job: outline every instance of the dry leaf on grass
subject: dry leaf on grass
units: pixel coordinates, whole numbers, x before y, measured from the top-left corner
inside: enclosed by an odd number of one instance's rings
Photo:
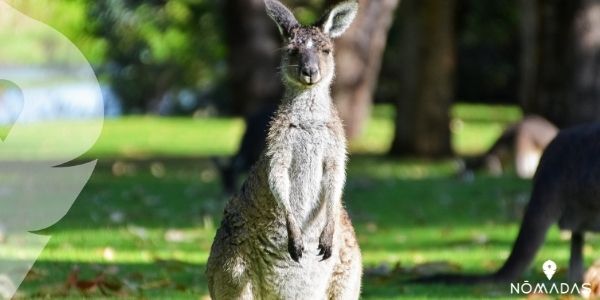
[[[127,294],[127,291],[122,287],[124,286],[123,281],[118,278],[114,272],[114,268],[109,268],[108,271],[103,271],[98,275],[91,279],[80,279],[80,269],[75,266],[69,274],[63,287],[65,295],[71,290],[75,290],[84,295],[89,295],[98,291],[106,296],[117,294],[123,296]]]
[[[437,274],[448,273],[452,273],[460,271],[462,269],[459,265],[445,261],[436,261],[434,262],[428,262],[416,265],[412,268],[411,273],[420,277],[428,276],[432,276]]]

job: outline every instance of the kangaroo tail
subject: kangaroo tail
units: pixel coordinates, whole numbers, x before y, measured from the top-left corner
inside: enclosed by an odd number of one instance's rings
[[[499,281],[508,281],[516,279],[526,270],[534,259],[536,254],[545,240],[546,234],[551,225],[557,221],[560,215],[560,202],[557,198],[557,193],[548,192],[553,188],[546,182],[542,182],[538,177],[535,181],[531,199],[527,207],[518,235],[511,252],[508,258],[504,264],[493,276]]]
[[[494,273],[478,275],[470,274],[439,274],[432,276],[413,279],[409,281],[415,283],[434,284],[432,283],[451,284],[473,284],[496,283],[508,282],[516,280],[525,270],[530,265],[545,239],[546,234],[551,225],[557,221],[560,215],[561,208],[556,193],[549,192],[553,189],[547,186],[548,183],[544,180],[545,176],[541,176],[535,181],[531,199],[528,205],[516,240],[510,255],[501,268]]]

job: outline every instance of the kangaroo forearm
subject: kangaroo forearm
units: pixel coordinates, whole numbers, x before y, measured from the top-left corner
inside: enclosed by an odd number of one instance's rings
[[[286,215],[290,213],[291,208],[290,203],[290,186],[289,169],[292,158],[290,149],[282,145],[287,145],[284,143],[281,145],[276,147],[269,147],[268,150],[269,161],[268,176],[268,182],[269,188],[277,203],[283,207]]]
[[[269,182],[269,186],[275,200],[279,204],[283,207],[285,211],[286,217],[290,214],[291,210],[290,199],[290,181],[288,173],[287,168],[277,167],[279,168],[273,168],[269,174],[268,178]]]
[[[336,185],[331,187],[331,190],[325,193],[324,199],[326,202],[326,208],[327,220],[333,220],[334,217],[339,215],[339,213],[341,206],[342,187]]]
[[[341,199],[344,185],[345,181],[345,172],[343,164],[344,163],[336,162],[329,165],[327,163],[325,168],[326,172],[324,175],[324,182],[323,186],[324,194],[324,200],[326,204],[326,212],[328,220],[334,220],[333,216],[338,216],[341,205]]]

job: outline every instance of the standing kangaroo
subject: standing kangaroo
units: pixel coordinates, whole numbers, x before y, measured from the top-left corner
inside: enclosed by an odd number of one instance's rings
[[[333,38],[340,36],[349,26],[357,13],[358,5],[354,0],[336,5],[314,26],[302,27],[287,8],[277,0],[265,0],[268,15],[275,21],[286,43],[281,68],[285,91],[282,103],[270,126],[265,151],[251,171],[239,194],[233,197],[226,206],[223,220],[214,240],[207,266],[208,284],[212,299],[355,299],[359,298],[362,272],[361,255],[349,217],[342,205],[342,192],[345,180],[346,144],[343,128],[330,97],[330,86],[334,77]]]
[[[557,223],[561,229],[571,231],[571,253],[568,277],[572,282],[580,282],[583,277],[583,248],[585,231],[600,231],[600,124],[585,125],[561,131],[545,150],[534,178],[531,199],[526,209],[519,232],[511,253],[504,265],[493,274],[477,276],[463,275],[441,275],[415,280],[421,282],[470,283],[485,282],[508,282],[516,280],[524,272],[534,259],[537,252],[544,242],[546,234],[551,225]]]

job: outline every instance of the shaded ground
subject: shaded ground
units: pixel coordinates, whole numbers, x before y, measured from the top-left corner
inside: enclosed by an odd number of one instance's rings
[[[242,128],[240,121],[224,120],[158,120],[150,118],[134,118],[121,121],[108,121],[100,143],[87,155],[103,157],[90,181],[67,216],[60,223],[42,232],[53,237],[19,291],[23,297],[60,296],[78,298],[85,289],[90,297],[103,297],[98,285],[88,280],[112,283],[114,289],[103,287],[106,295],[124,297],[201,299],[207,295],[204,267],[225,200],[221,195],[217,174],[207,157],[216,154],[228,154],[234,151],[236,139]],[[462,286],[455,287],[402,284],[404,278],[437,270],[458,270],[474,272],[490,272],[499,266],[507,255],[518,230],[518,222],[528,198],[530,183],[510,175],[498,178],[481,175],[469,183],[454,177],[455,165],[452,161],[391,160],[380,156],[391,136],[391,116],[388,108],[378,108],[364,138],[353,144],[344,199],[356,226],[366,270],[363,292],[364,299],[470,298],[510,296],[510,286],[484,287]],[[489,145],[505,123],[518,117],[514,109],[503,110],[467,106],[456,108],[453,124],[455,146],[463,153],[475,153]],[[551,258],[559,264],[559,279],[563,277],[568,258],[568,243],[554,227],[534,267],[524,279],[542,281],[541,262]],[[586,249],[587,262],[599,254],[599,240],[592,236],[590,245]],[[66,293],[64,287],[69,278],[77,285]],[[80,271],[77,280],[73,280],[76,266]]]

